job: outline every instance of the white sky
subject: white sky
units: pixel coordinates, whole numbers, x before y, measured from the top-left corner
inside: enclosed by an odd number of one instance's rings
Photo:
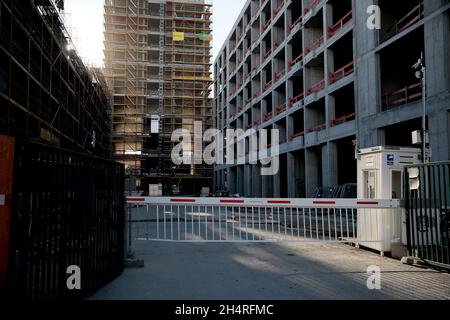
[[[103,62],[103,6],[104,0],[65,0],[65,10],[69,21],[71,21],[72,36],[76,47],[83,60],[89,65],[102,66]],[[244,5],[247,0],[213,0],[213,60],[222,46]]]

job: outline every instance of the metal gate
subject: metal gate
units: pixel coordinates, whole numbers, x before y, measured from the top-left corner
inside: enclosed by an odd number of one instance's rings
[[[450,162],[444,162],[442,163],[436,163],[411,166],[406,167],[404,174],[405,198],[405,205],[407,213],[407,226],[408,248],[409,254],[426,262],[433,265],[446,268],[450,268],[450,251],[449,247],[450,237]]]
[[[7,288],[10,293],[20,298],[35,300],[50,300],[83,297],[122,272],[124,253],[124,165],[105,160],[34,143],[17,141],[15,147],[13,185],[13,193],[8,198],[12,204],[10,232],[9,259],[7,278]],[[67,270],[68,266],[78,266],[81,271],[81,290],[69,290],[66,283],[68,277]]]
[[[297,199],[201,198],[131,197],[127,199],[128,205],[129,239],[161,241],[213,242],[272,242],[277,241],[300,242],[335,242],[368,243],[399,242],[401,237],[401,209],[399,200]],[[386,224],[388,228],[378,228]]]

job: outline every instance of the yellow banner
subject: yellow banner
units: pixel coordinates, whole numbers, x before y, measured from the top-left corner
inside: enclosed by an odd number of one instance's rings
[[[173,41],[184,41],[185,39],[184,32],[173,32]]]

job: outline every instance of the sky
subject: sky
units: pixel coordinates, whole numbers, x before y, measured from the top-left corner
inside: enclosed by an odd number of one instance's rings
[[[70,29],[75,46],[78,52],[83,59],[85,63],[91,66],[103,66],[103,6],[104,0],[65,0],[65,9],[67,21],[69,22]],[[213,60],[214,60],[228,35],[244,5],[247,0],[213,0]]]

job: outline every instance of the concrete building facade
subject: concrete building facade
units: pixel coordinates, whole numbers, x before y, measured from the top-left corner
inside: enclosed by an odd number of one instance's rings
[[[402,1],[373,0],[248,0],[214,63],[214,124],[217,129],[280,129],[280,170],[275,176],[260,176],[260,166],[251,164],[217,165],[214,174],[215,188],[250,197],[312,197],[319,187],[329,187],[356,182],[356,172],[355,150],[381,145],[400,146],[412,146],[411,132],[422,129],[422,81],[416,78],[413,67],[423,52],[427,71],[427,115],[432,161],[450,160],[450,49],[450,0]],[[380,17],[381,29],[373,28]]]

